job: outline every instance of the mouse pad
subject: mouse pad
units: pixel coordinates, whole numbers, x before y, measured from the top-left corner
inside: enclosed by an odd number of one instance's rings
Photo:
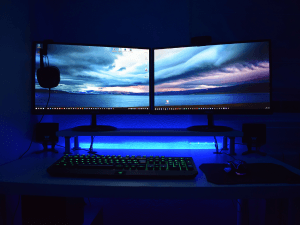
[[[292,172],[284,167],[283,166],[271,163],[251,163],[247,164],[247,170],[248,170],[246,175],[241,175],[229,174],[224,171],[224,164],[209,163],[200,165],[199,167],[205,175],[208,182],[216,184],[221,184],[225,185],[232,184],[258,184],[281,183],[300,184],[300,176]]]

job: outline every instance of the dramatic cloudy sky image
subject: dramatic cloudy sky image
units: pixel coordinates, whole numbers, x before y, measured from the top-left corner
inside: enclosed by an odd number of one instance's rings
[[[154,51],[154,58],[155,62],[154,67],[155,93],[172,92],[182,92],[192,90],[211,90],[221,88],[225,88],[229,89],[241,85],[253,83],[269,83],[269,47],[268,42],[254,42],[252,43],[246,43],[192,47],[165,49],[159,49]],[[269,92],[266,88],[265,92]]]
[[[118,49],[120,48],[107,47],[64,45],[60,45],[48,44],[48,51],[49,65],[59,67],[61,77],[59,85],[53,89],[70,93],[87,93],[100,94],[105,92],[122,93],[128,93],[132,94],[137,93],[149,93],[149,51],[144,49],[134,49],[126,48]],[[39,55],[36,55],[36,69],[40,68],[39,61]],[[36,89],[42,89],[36,79]]]

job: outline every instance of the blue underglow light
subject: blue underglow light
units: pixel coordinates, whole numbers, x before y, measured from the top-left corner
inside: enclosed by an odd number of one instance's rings
[[[195,136],[118,136],[105,136],[103,137],[99,136],[95,136],[93,143],[93,148],[98,154],[111,155],[153,155],[176,156],[190,156],[197,153],[200,149],[203,152],[207,151],[208,154],[215,150],[215,146],[214,137],[206,136],[207,137]],[[85,153],[89,150],[91,142],[91,136],[82,136],[78,138],[79,146],[82,150],[86,150],[81,153]],[[217,139],[219,149],[222,149],[223,146],[222,141],[222,137],[216,137]],[[70,145],[72,149],[74,146],[74,142],[72,137]],[[74,153],[80,153],[80,152],[75,149]]]
[[[179,142],[181,141],[176,142],[166,143],[161,143],[146,141],[148,142],[141,142],[127,141],[129,142],[117,143],[95,143],[93,144],[93,148],[98,149],[215,149],[215,143],[213,142]],[[86,142],[84,142],[79,144],[80,147],[88,149],[90,147],[90,143]],[[219,149],[220,149],[222,145],[221,144],[223,143],[218,143],[218,145]]]

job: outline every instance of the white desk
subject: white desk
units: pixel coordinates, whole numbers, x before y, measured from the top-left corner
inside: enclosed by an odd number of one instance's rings
[[[199,173],[194,180],[136,180],[114,179],[71,178],[51,177],[45,170],[64,154],[46,153],[38,155],[25,155],[24,158],[0,167],[0,194],[7,194],[36,195],[56,196],[79,197],[113,197],[152,198],[180,198],[223,199],[258,198],[287,198],[300,197],[300,184],[257,184],[221,185],[217,185],[207,182],[205,176],[199,168],[199,165],[203,163],[222,163],[233,159],[229,156],[224,154],[212,154],[212,150],[202,150],[200,151],[188,150],[193,158]],[[279,164],[300,175],[300,170],[286,164],[268,156],[262,157],[254,155],[236,156],[236,158],[242,159],[249,163],[252,162],[267,162]],[[108,152],[113,150],[107,150],[104,154]],[[135,151],[139,154],[139,149]],[[118,150],[125,152],[127,150]]]
[[[141,180],[109,179],[81,178],[72,178],[52,177],[45,171],[48,167],[63,155],[63,149],[59,149],[61,153],[45,153],[38,155],[26,155],[20,160],[4,165],[0,167],[0,194],[36,195],[41,196],[83,197],[104,198],[114,198],[167,199],[269,199],[288,198],[292,199],[300,197],[300,184],[255,184],[223,185],[217,185],[207,182],[205,176],[199,168],[199,173],[194,180]],[[193,158],[197,167],[202,163],[222,163],[233,159],[229,156],[224,154],[212,154],[212,150],[187,150]],[[265,157],[254,155],[236,156],[236,158],[242,159],[249,163],[254,162],[266,162],[279,164],[300,175],[300,170],[288,165],[268,156]],[[120,154],[115,151],[124,152],[128,150],[111,150],[101,150],[105,154]],[[136,150],[137,156],[140,150]]]

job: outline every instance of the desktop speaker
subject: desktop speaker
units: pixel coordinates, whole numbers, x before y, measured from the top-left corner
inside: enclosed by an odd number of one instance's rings
[[[259,147],[265,144],[266,144],[266,124],[250,123],[246,124],[243,124],[242,129],[242,131],[244,134],[242,138],[242,142],[250,145],[254,147]]]
[[[38,123],[36,129],[36,142],[40,143],[44,143],[48,144],[57,143],[59,139],[58,138],[56,135],[56,133],[59,129],[59,124],[57,123]]]

